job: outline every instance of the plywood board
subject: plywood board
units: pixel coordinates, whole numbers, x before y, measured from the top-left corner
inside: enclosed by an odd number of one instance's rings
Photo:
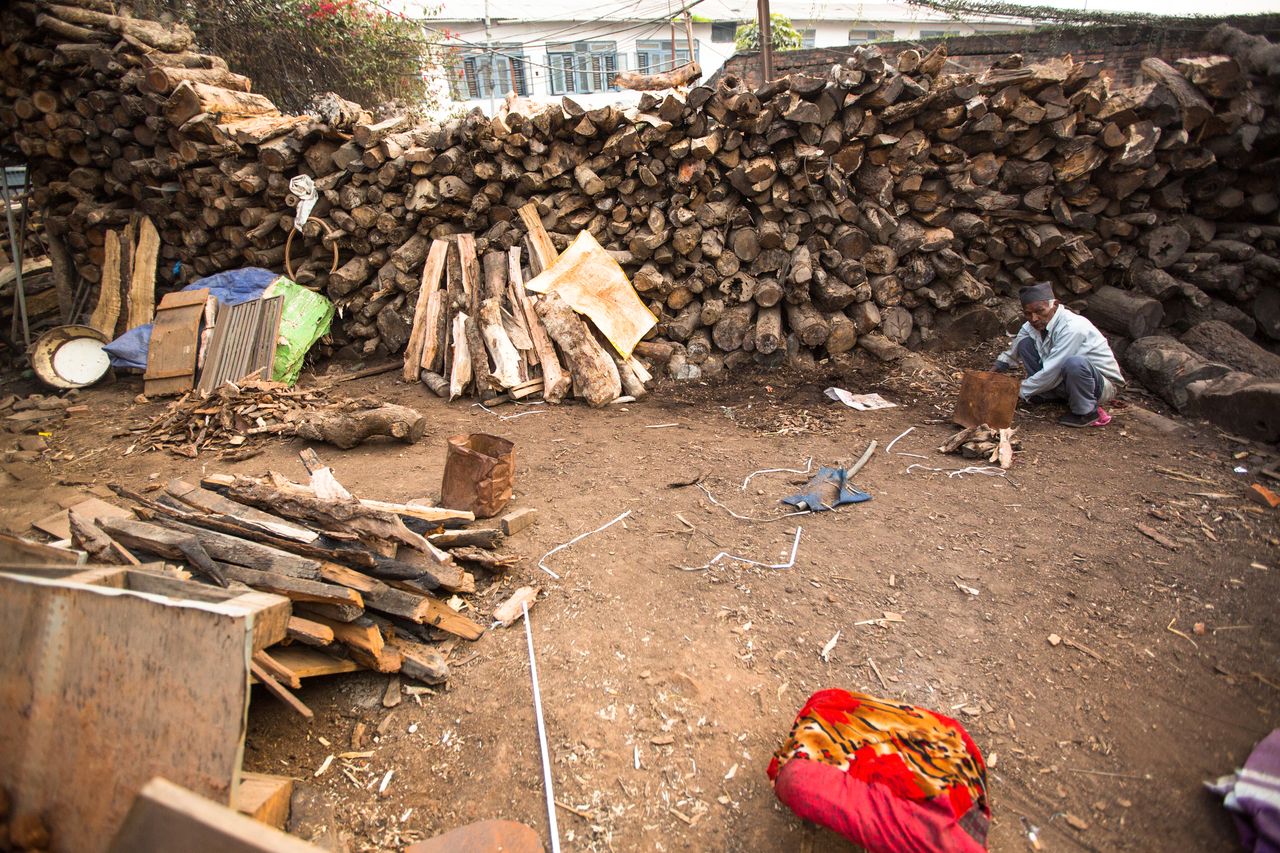
[[[0,784],[12,797],[12,815],[41,814],[51,826],[54,851],[103,851],[124,819],[137,792],[156,775],[176,780],[202,795],[228,805],[233,799],[243,754],[243,741],[249,696],[248,675],[255,611],[233,602],[181,601],[161,595],[50,579],[0,574],[0,680]]]
[[[144,378],[144,392],[149,396],[178,394],[191,389],[194,384],[196,362],[199,349],[199,325],[209,293],[205,287],[200,289],[167,294],[162,298],[156,313],[148,354],[148,363]]]

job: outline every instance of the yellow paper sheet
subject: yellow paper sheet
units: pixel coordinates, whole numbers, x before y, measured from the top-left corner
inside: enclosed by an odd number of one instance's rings
[[[643,303],[622,268],[588,231],[583,231],[551,266],[525,284],[529,290],[538,293],[555,292],[577,312],[589,318],[624,358],[629,357],[635,345],[658,321]]]

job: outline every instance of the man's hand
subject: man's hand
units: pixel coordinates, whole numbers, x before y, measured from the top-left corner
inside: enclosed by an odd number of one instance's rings
[[[1011,369],[1008,365],[1001,361],[996,361],[991,371],[998,373],[1003,373],[1007,372]]]

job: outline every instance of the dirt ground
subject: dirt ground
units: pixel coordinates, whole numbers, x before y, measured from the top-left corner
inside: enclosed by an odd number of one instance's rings
[[[1056,411],[1019,414],[1022,451],[1007,476],[955,476],[908,466],[955,469],[972,463],[935,452],[950,432],[950,391],[857,365],[806,376],[767,374],[708,384],[663,384],[644,402],[595,411],[578,405],[482,408],[444,403],[388,374],[340,387],[417,407],[430,419],[429,435],[420,445],[370,444],[349,452],[318,448],[355,494],[392,500],[437,496],[447,435],[484,430],[516,441],[518,471],[514,507],[536,507],[540,521],[505,544],[525,561],[505,577],[481,580],[472,615],[479,622],[516,587],[534,583],[543,593],[531,613],[562,841],[566,850],[847,850],[849,844],[794,817],[774,799],[764,769],[807,695],[826,686],[852,688],[920,704],[960,718],[987,756],[993,816],[991,850],[1028,851],[1027,827],[1037,827],[1045,850],[1222,850],[1234,848],[1234,828],[1202,782],[1235,768],[1280,719],[1280,523],[1242,496],[1253,472],[1275,458],[1275,448],[1252,446],[1198,424],[1191,435],[1166,436],[1121,407],[1110,428],[1084,431],[1058,427]],[[449,684],[382,707],[388,677],[362,673],[311,679],[299,694],[317,715],[309,725],[263,693],[253,696],[245,768],[295,776],[301,790],[295,830],[358,850],[389,850],[473,820],[498,817],[527,822],[546,837],[547,821],[524,630],[519,623],[453,649]],[[111,435],[160,411],[163,404],[133,405],[137,381],[81,393],[93,410],[56,431],[37,475],[6,486],[0,524],[19,530],[76,487],[218,471],[301,473],[298,442],[275,441],[258,457],[233,464],[155,454],[123,456],[130,438]],[[855,481],[873,500],[817,515],[775,518],[804,476],[752,471],[854,462],[873,438],[880,447]],[[870,413],[843,409],[822,397],[826,385],[883,393],[900,407]],[[374,736],[368,758],[338,761],[316,778],[326,756],[346,751],[358,722]],[[801,527],[795,567],[773,570],[725,561],[697,571],[719,551],[784,564]],[[626,519],[548,558],[555,580],[536,566],[543,553],[628,511]],[[984,351],[956,357],[952,366],[989,363]],[[1173,550],[1138,532],[1139,523],[1168,538]]]

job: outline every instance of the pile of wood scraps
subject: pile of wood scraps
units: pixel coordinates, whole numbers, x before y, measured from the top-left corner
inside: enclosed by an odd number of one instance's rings
[[[458,642],[479,639],[485,619],[473,617],[477,608],[462,598],[477,592],[477,571],[486,583],[516,565],[519,559],[496,552],[506,536],[499,528],[465,529],[475,519],[471,513],[415,503],[398,503],[352,497],[311,450],[301,456],[312,474],[310,483],[296,483],[277,473],[260,478],[214,474],[199,484],[175,479],[148,496],[117,485],[112,489],[134,503],[135,519],[114,513],[93,519],[71,512],[72,543],[107,564],[135,563],[143,554],[183,564],[190,576],[228,589],[244,588],[289,597],[293,606],[285,641],[254,653],[252,675],[275,695],[307,717],[311,713],[291,692],[303,677],[364,669],[400,674],[430,684],[440,684],[449,677],[448,656]]]
[[[221,451],[220,458],[231,460],[249,458],[261,451],[253,440],[272,435],[297,436],[348,448],[374,436],[386,436],[413,444],[425,433],[425,419],[415,410],[369,398],[331,400],[323,388],[291,388],[283,384],[264,380],[253,380],[238,385],[227,381],[208,393],[193,391],[186,393],[144,426],[132,431],[138,436],[125,454],[163,449],[193,459],[203,451]]]
[[[968,459],[983,459],[1005,470],[1012,466],[1014,451],[1021,450],[1021,440],[1013,438],[1014,428],[995,429],[984,423],[977,426],[964,429],[949,438],[938,450],[943,453],[957,453]]]
[[[406,381],[419,380],[439,396],[455,399],[469,391],[483,401],[511,401],[539,394],[549,403],[558,403],[571,393],[594,406],[642,398],[652,377],[646,365],[632,354],[638,342],[656,323],[616,261],[585,230],[563,256],[556,251],[533,204],[518,211],[528,230],[530,264],[526,273],[518,246],[484,253],[482,266],[473,235],[462,234],[450,241],[438,239],[430,244],[420,235],[401,249],[416,245],[414,255],[426,255],[421,285],[405,351],[403,376]]]

